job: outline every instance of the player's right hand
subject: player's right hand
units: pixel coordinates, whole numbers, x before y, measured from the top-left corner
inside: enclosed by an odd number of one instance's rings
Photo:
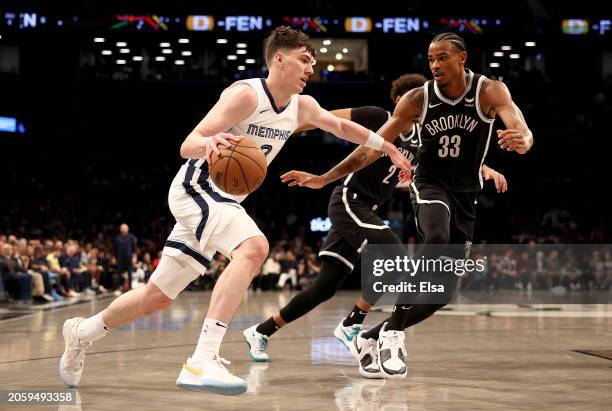
[[[401,179],[403,183],[408,183],[412,181],[411,162],[401,153],[394,146],[395,150],[388,154],[392,162],[400,171],[401,175],[400,179]]]
[[[239,142],[243,137],[233,135],[228,133],[221,132],[209,137],[205,137],[204,145],[205,153],[206,158],[209,165],[211,164],[211,156],[213,152],[218,155],[220,155],[220,152],[218,148],[220,144],[226,147],[231,149],[232,145],[231,141],[235,143]]]
[[[280,176],[283,183],[288,183],[288,186],[295,186],[306,187],[314,189],[319,189],[325,186],[327,183],[323,177],[309,173],[301,171],[295,170],[290,171]]]

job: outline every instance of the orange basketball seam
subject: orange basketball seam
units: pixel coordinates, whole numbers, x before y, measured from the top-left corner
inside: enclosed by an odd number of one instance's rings
[[[267,173],[267,170],[263,169],[257,162],[250,157],[245,154],[240,152],[241,151],[236,151],[234,152],[240,154],[244,156],[248,159],[252,161],[264,174],[264,177]],[[256,148],[257,147],[252,147],[254,148]],[[247,147],[250,148],[252,148],[251,147]]]
[[[233,160],[236,161],[237,164],[240,169],[242,176],[243,174],[243,179],[247,189],[247,193],[251,193],[249,185],[245,174],[239,161],[236,159],[232,157]]]

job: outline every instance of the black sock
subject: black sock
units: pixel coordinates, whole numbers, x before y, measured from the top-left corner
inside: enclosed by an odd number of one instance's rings
[[[376,326],[362,334],[362,337],[368,339],[372,338],[376,340],[378,340],[380,331],[382,327],[386,322],[390,321],[390,318],[388,318]]]
[[[280,328],[276,323],[272,317],[269,318],[269,319],[259,324],[257,328],[256,327],[256,331],[269,337],[276,332],[276,331],[280,329]]]
[[[404,304],[397,304],[394,306],[394,310],[385,329],[386,331],[389,330],[404,331],[404,325],[407,321],[407,319],[413,306]]]
[[[350,314],[345,318],[342,325],[347,327],[356,324],[362,324],[365,317],[368,313],[367,311],[363,311],[356,305],[355,305]]]

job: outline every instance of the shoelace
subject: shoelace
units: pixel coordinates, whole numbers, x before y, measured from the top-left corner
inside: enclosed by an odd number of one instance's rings
[[[264,352],[268,344],[268,342],[267,338],[263,337],[258,339],[258,351],[262,352],[263,350]]]
[[[69,351],[67,356],[65,357],[66,359],[65,369],[69,371],[78,372],[82,367],[85,352],[88,347],[92,345],[91,341],[88,343],[79,340],[76,346]]]
[[[350,333],[352,339],[356,336],[361,332],[361,326],[356,326],[358,327],[351,327],[352,329]]]

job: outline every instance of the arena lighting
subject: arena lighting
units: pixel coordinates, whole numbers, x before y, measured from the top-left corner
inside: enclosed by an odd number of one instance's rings
[[[512,49],[512,47],[508,45],[503,45],[505,46],[501,46],[501,50],[506,51],[508,51]]]
[[[528,47],[535,47],[536,45],[536,43],[532,41],[527,41],[526,43],[525,41],[525,46]]]
[[[521,56],[517,53],[513,53],[512,55],[511,53],[509,57],[512,59],[519,59],[520,57]]]
[[[496,57],[503,57],[504,55],[504,53],[502,52],[495,52],[492,54]]]
[[[334,65],[330,64],[327,66],[327,70],[330,71],[334,71],[335,68]]]
[[[162,48],[166,48],[170,47],[170,43],[168,42],[163,42],[158,45]]]
[[[141,56],[133,56],[133,60],[136,61],[142,61],[143,59],[143,57]]]
[[[127,54],[130,53],[130,49],[126,48],[123,48],[119,50],[119,53],[123,54]]]
[[[323,43],[323,45],[327,46],[331,45],[332,41],[330,40],[324,40]]]
[[[324,54],[327,53],[328,49],[324,47],[323,47],[319,49],[320,53]]]
[[[237,56],[235,55],[228,55],[227,58],[227,60],[237,60]]]
[[[192,54],[192,52],[190,51],[182,51],[181,54],[183,56],[191,56]]]
[[[101,53],[103,55],[111,55],[112,53],[112,51],[110,50],[102,50]]]
[[[172,53],[172,49],[162,49],[162,54],[170,54]]]
[[[348,53],[349,49],[348,51],[348,48],[343,48],[342,51],[344,54]]]
[[[185,63],[185,61],[183,60],[175,60],[175,65],[184,65]]]
[[[236,54],[241,55],[247,54],[247,50],[242,49],[238,49],[236,52]]]
[[[492,68],[496,68],[500,67],[500,63],[496,62],[492,62],[488,65]]]
[[[178,38],[178,43],[183,44],[187,44],[191,41],[188,39],[184,38],[180,38],[179,40]]]
[[[126,64],[126,60],[120,59],[118,60],[116,60],[116,64],[121,65],[122,65]]]
[[[167,59],[163,56],[157,56],[156,58],[155,56],[155,61],[164,61]]]
[[[255,59],[246,59],[245,62],[247,64],[253,64],[255,63]]]
[[[118,47],[125,47],[127,46],[127,42],[117,42],[114,44]]]
[[[237,43],[236,46],[238,48],[247,48],[247,44],[245,43]]]
[[[229,41],[227,39],[219,38],[221,39],[217,39],[216,42],[218,44],[225,44]]]
[[[243,71],[247,68],[243,65],[241,65],[236,68],[240,71]]]
[[[335,58],[338,60],[342,60],[343,56],[342,53],[336,53]]]
[[[101,43],[105,42],[105,39],[101,37],[97,37],[93,39],[94,43]]]

